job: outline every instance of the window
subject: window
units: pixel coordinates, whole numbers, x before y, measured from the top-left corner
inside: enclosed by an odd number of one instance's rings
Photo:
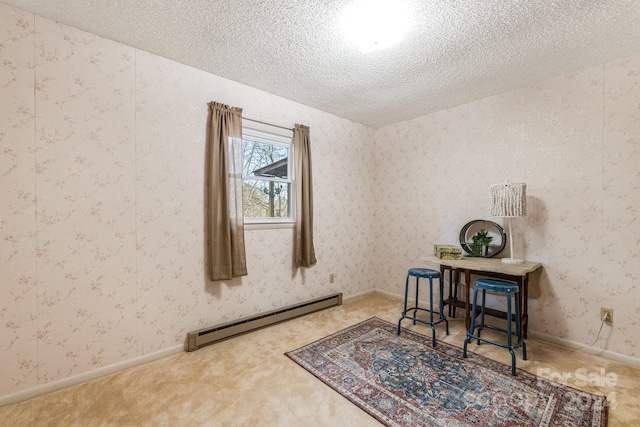
[[[252,123],[243,127],[243,213],[246,223],[264,223],[293,222],[293,153],[292,132],[269,126]]]

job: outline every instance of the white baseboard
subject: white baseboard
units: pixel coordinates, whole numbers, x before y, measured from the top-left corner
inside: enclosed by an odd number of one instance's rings
[[[596,347],[589,346],[573,341],[548,335],[540,333],[534,331],[530,331],[529,334],[530,337],[560,345],[561,346],[573,349],[598,356],[635,367],[640,367],[640,359],[628,356]]]
[[[398,294],[387,291],[381,290],[375,290],[374,292],[388,297],[394,299],[398,300],[401,302],[405,301],[404,300],[404,295],[402,294]],[[421,307],[428,307],[429,301],[427,300],[420,300],[419,303]],[[410,305],[414,303],[415,299],[410,296],[409,295],[408,301],[408,305]]]
[[[16,403],[65,388],[76,385],[120,371],[159,359],[184,351],[184,344],[172,347],[131,359],[86,372],[59,380],[31,387],[24,390],[0,397],[0,406],[10,405]]]
[[[177,345],[172,347],[131,359],[86,372],[59,380],[44,384],[37,385],[17,392],[0,397],[0,407],[20,402],[42,395],[73,386],[114,373],[133,367],[141,365],[185,350],[184,345]],[[343,298],[343,303],[367,296],[375,293],[375,290],[370,290]]]
[[[573,349],[629,365],[636,367],[640,367],[640,359],[613,352],[608,350],[590,346],[585,346],[584,344],[532,331],[528,332],[530,337],[556,344],[568,348]],[[397,294],[382,290],[375,289],[375,292],[385,296],[403,301],[404,299],[404,295]],[[420,304],[425,304],[422,300]],[[411,298],[409,302],[414,301]]]
[[[172,347],[131,359],[73,376],[56,381],[31,387],[21,391],[0,397],[0,406],[3,406],[16,403],[65,388],[76,385],[114,373],[175,354],[184,351],[184,345],[177,345]],[[595,347],[585,346],[580,343],[531,331],[529,334],[531,337],[588,353],[636,367],[640,367],[640,359],[635,358]],[[377,293],[400,301],[404,300],[404,296],[399,294],[377,289],[348,296],[343,298],[343,303]]]
[[[343,296],[343,302],[347,302],[361,298],[376,293],[375,289],[363,292],[352,295],[347,296]]]
[[[383,290],[375,289],[374,292],[375,293],[379,294],[395,299],[402,301],[404,300],[404,295],[398,294]]]
[[[17,392],[0,397],[0,407],[20,402],[42,395],[73,386],[114,373],[133,367],[138,366],[174,354],[185,351],[185,345],[177,345],[172,347],[131,359],[86,372],[59,380],[44,384],[37,385]],[[373,294],[376,290],[370,290],[343,298],[343,303]]]
[[[114,373],[184,351],[185,349],[184,345],[178,345],[169,348],[124,361],[55,381],[30,387],[20,391],[0,397],[0,406],[5,406],[27,400],[42,395],[73,386]],[[343,298],[343,302],[346,302],[357,299],[376,293],[375,289],[348,296]],[[387,295],[396,298],[400,298],[400,296],[389,294]]]

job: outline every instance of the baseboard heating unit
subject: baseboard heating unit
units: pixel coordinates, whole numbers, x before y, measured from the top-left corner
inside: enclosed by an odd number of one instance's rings
[[[328,308],[341,305],[342,303],[342,293],[334,294],[289,306],[220,325],[189,332],[187,336],[187,351],[191,352],[208,345],[242,334],[308,314]]]

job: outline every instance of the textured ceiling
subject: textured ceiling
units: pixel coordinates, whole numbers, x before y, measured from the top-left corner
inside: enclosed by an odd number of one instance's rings
[[[0,0],[5,3],[69,25],[322,110],[361,123],[376,127],[412,118],[526,85],[551,77],[640,52],[640,0],[406,0],[412,10],[413,21],[405,41],[388,49],[364,54],[340,38],[340,14],[351,0]]]

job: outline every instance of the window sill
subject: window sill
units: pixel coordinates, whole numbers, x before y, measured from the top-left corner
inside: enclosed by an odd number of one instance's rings
[[[291,229],[295,228],[295,222],[291,221],[283,221],[279,222],[245,222],[244,225],[245,230],[254,230],[275,229]]]

